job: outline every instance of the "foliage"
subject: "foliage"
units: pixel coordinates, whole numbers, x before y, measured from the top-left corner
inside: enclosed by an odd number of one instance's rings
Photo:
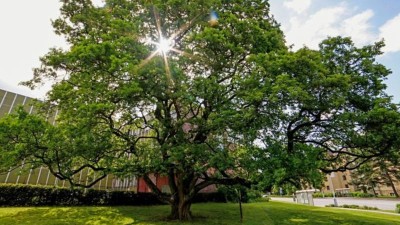
[[[318,51],[305,48],[280,56],[272,63],[265,62],[261,63],[265,71],[276,72],[277,76],[265,82],[274,94],[267,96],[268,91],[261,103],[265,105],[259,112],[266,116],[280,115],[276,122],[275,129],[265,129],[262,139],[268,148],[268,156],[273,160],[265,160],[265,168],[270,168],[266,174],[265,183],[272,181],[290,182],[298,186],[310,186],[317,187],[321,184],[323,176],[311,168],[320,168],[324,172],[337,171],[356,168],[370,159],[396,154],[399,144],[397,136],[400,130],[398,105],[390,103],[390,99],[384,92],[385,86],[383,81],[390,72],[382,65],[376,63],[375,57],[381,54],[380,49],[384,44],[380,42],[357,49],[349,38],[336,37],[325,40],[321,43]],[[278,109],[270,108],[275,104],[281,105]]]
[[[396,207],[395,212],[400,213],[400,204],[397,204]]]
[[[56,81],[37,115],[29,115],[21,110],[17,114],[8,116],[0,122],[0,164],[3,171],[23,161],[35,165],[45,164],[58,179],[68,181],[74,186],[91,186],[110,173],[142,177],[159,199],[171,205],[171,218],[191,219],[190,207],[194,196],[202,189],[213,184],[250,186],[256,182],[266,189],[287,183],[297,187],[320,185],[323,179],[320,169],[326,172],[356,168],[370,158],[395,155],[399,146],[400,120],[398,108],[385,93],[384,79],[391,72],[376,61],[384,44],[380,42],[357,48],[349,38],[335,37],[323,41],[318,50],[302,49],[294,51],[285,47],[284,35],[270,13],[268,1],[260,0],[205,1],[163,0],[146,1],[106,0],[103,7],[95,7],[90,0],[67,0],[62,2],[60,18],[52,22],[56,33],[63,36],[69,44],[69,49],[52,49],[41,58],[41,67],[34,69],[34,76],[26,85],[34,88],[49,79]],[[153,173],[169,177],[170,194],[162,193],[149,177]],[[87,185],[79,182],[75,177],[83,170],[89,170],[93,177]],[[170,38],[172,51],[166,52],[157,49],[158,43],[164,38]],[[59,112],[54,127],[44,120],[55,111]],[[210,9],[218,15],[218,22],[209,23]]]
[[[244,215],[244,220],[241,224],[237,214],[238,208],[237,204],[218,204],[214,203],[202,204],[194,204],[193,209],[194,219],[190,222],[180,222],[185,225],[191,224],[226,225],[236,225],[243,224],[247,225],[276,224],[288,225],[300,223],[306,225],[343,225],[347,224],[358,225],[393,225],[400,224],[397,216],[380,213],[351,210],[346,210],[318,207],[313,207],[300,205],[275,202],[270,202],[266,203],[252,203],[243,205]],[[102,224],[125,225],[131,224],[150,225],[168,225],[176,224],[176,221],[171,221],[165,220],[165,215],[167,215],[169,210],[167,206],[135,207],[40,207],[28,208],[24,207],[12,208],[0,208],[0,224],[18,225],[35,224],[47,225],[70,224],[78,225],[89,224]]]
[[[333,193],[314,193],[313,196],[315,198],[329,197],[333,197]]]
[[[3,169],[10,165],[24,160],[34,165],[45,164],[58,179],[69,181],[72,186],[91,186],[110,173],[142,177],[159,199],[172,205],[171,218],[190,219],[190,206],[193,198],[200,190],[212,184],[231,185],[239,184],[249,186],[259,168],[254,161],[254,148],[248,145],[252,140],[253,129],[244,129],[253,123],[255,109],[247,100],[245,84],[252,75],[256,66],[252,56],[286,50],[282,33],[271,15],[267,1],[215,1],[154,1],[106,0],[104,7],[95,7],[90,0],[62,1],[61,17],[52,22],[56,33],[65,38],[70,47],[66,49],[51,49],[41,60],[42,65],[34,70],[34,78],[24,84],[34,88],[49,79],[57,80],[43,105],[42,113],[36,116],[21,112],[3,121],[0,139],[2,145]],[[168,176],[171,194],[162,193],[148,177],[153,173]],[[173,48],[180,49],[168,53],[157,50],[157,43],[163,38],[172,38]],[[87,185],[77,182],[76,177],[83,170],[89,170],[95,179],[89,181]],[[43,120],[53,110],[59,112],[55,126],[51,126]],[[212,24],[208,22],[210,9],[218,13],[218,24]]]
[[[149,193],[136,193],[129,191],[125,192],[121,191],[110,191],[90,189],[85,190],[81,189],[72,189],[43,186],[25,185],[1,184],[0,187],[0,206],[60,206],[103,205],[157,205],[162,203],[155,194]],[[195,202],[224,202],[225,198],[223,194],[219,193],[198,193],[193,200]]]
[[[271,198],[269,197],[261,197],[257,198],[251,201],[252,202],[270,202],[271,200]]]
[[[121,191],[112,192],[90,189],[86,190],[80,189],[69,189],[45,186],[23,185],[1,184],[0,189],[2,194],[0,197],[0,205],[5,206],[62,206],[93,205],[148,205],[159,204],[161,203],[155,195],[150,193],[142,193],[136,194],[133,192],[119,192]]]
[[[351,192],[350,195],[352,197],[366,198],[367,197],[375,197],[375,195],[370,193],[358,192]]]
[[[347,197],[364,198],[368,198],[375,197],[375,195],[370,193],[358,192],[351,192],[349,193],[343,193],[345,194],[340,193],[336,193],[336,197]],[[314,198],[329,197],[333,197],[333,193],[329,192],[330,193],[314,193],[313,196]]]
[[[376,207],[363,206],[355,205],[351,205],[343,204],[345,205],[336,206],[333,204],[329,204],[331,205],[326,205],[326,207],[336,207],[347,208],[356,209],[371,210],[378,210],[378,208]]]
[[[197,193],[193,200],[193,203],[213,202],[218,202],[223,203],[221,202],[226,202],[226,197],[223,193],[219,192],[213,192],[209,193]]]
[[[267,202],[268,202],[269,199],[267,198],[263,198],[262,196],[262,192],[261,192],[258,190],[252,189],[248,189],[246,193],[247,201],[248,202],[256,202],[263,201],[263,200]]]

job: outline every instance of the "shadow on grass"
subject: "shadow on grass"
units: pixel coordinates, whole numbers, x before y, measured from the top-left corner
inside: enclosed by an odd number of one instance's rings
[[[329,208],[320,208],[276,202],[271,202],[267,203],[258,203],[246,204],[243,206],[244,212],[244,222],[240,223],[238,204],[219,204],[215,203],[199,204],[194,204],[192,210],[196,219],[190,222],[178,223],[182,224],[232,225],[238,224],[253,225],[261,225],[265,224],[272,225],[280,225],[293,224],[304,225],[308,224],[317,225],[334,225],[338,224],[347,225],[369,224],[374,225],[378,224],[387,225],[400,224],[399,217],[374,213],[370,213],[338,210],[333,210]],[[5,224],[9,225],[18,224],[28,224],[55,225],[68,224],[101,225],[105,224],[120,225],[162,225],[177,224],[177,221],[168,221],[165,219],[169,212],[169,206],[136,207],[122,206],[120,207],[28,207],[24,208],[12,207],[0,208],[0,224]]]
[[[119,207],[37,207],[33,208],[12,208],[11,212],[4,214],[0,214],[0,224],[34,224],[49,225],[74,224],[97,225],[109,224],[124,225],[142,224],[142,220],[140,214],[134,212],[134,208],[132,206],[131,211],[124,210],[120,210]],[[148,225],[152,223],[144,223]],[[0,209],[1,212],[4,209]]]

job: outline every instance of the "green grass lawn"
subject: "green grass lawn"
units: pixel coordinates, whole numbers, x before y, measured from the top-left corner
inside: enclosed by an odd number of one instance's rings
[[[27,207],[10,207],[0,208],[0,224],[4,225],[21,224],[55,225],[62,224],[71,224],[75,225],[82,224],[91,225],[110,224],[114,225],[121,224],[150,225],[173,224],[192,224],[217,225],[215,224],[227,225],[240,224],[239,217],[239,209],[237,204],[207,203],[209,204],[196,204],[192,206],[193,213],[196,218],[191,223],[180,223],[176,221],[167,221],[164,219],[168,214],[169,210],[169,206],[133,207]],[[309,224],[311,225],[320,224],[335,225],[339,224],[348,225],[386,225],[391,225],[400,224],[400,216],[369,212],[305,206],[287,203],[275,202],[269,202],[265,203],[252,203],[243,205],[244,215],[244,220],[243,224],[250,225],[274,225],[294,224],[303,225]]]

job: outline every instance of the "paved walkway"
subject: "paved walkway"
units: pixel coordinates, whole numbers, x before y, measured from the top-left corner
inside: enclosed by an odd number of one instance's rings
[[[352,205],[366,206],[373,207],[377,207],[378,209],[385,210],[395,210],[396,206],[396,204],[400,204],[400,199],[391,199],[369,198],[353,198],[339,197],[341,198],[336,198],[337,200],[338,205],[345,205],[343,204]],[[314,198],[314,205],[317,206],[321,206],[323,207],[330,204],[333,204],[333,198]],[[270,199],[277,201],[292,202],[293,204],[293,198],[285,198],[273,197]]]

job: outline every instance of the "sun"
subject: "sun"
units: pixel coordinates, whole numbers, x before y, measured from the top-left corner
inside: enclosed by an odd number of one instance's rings
[[[170,68],[168,58],[172,56],[168,53],[173,52],[191,58],[194,56],[190,54],[174,47],[177,43],[177,39],[179,40],[178,36],[187,31],[192,27],[196,20],[200,15],[195,17],[191,20],[180,27],[167,38],[163,35],[161,27],[160,17],[155,7],[154,10],[154,16],[156,24],[156,28],[157,36],[159,37],[158,41],[153,41],[151,37],[143,38],[145,44],[148,45],[156,46],[156,49],[145,59],[137,66],[140,68],[147,64],[150,60],[158,55],[159,55],[163,58],[167,78],[170,84],[170,85],[174,86],[174,81],[172,77]]]
[[[157,42],[158,47],[158,51],[164,54],[167,54],[172,48],[173,47],[171,41],[168,39],[166,39],[162,37],[161,36],[158,44]]]

